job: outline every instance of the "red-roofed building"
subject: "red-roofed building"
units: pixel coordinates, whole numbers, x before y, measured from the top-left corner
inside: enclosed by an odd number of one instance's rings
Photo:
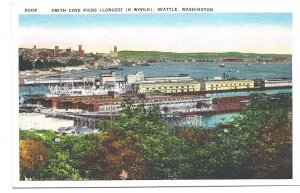
[[[285,62],[289,60],[285,57],[275,57],[271,59],[273,60],[271,61],[276,62]]]
[[[79,50],[79,56],[82,57],[83,57],[85,53],[84,54],[84,50]]]

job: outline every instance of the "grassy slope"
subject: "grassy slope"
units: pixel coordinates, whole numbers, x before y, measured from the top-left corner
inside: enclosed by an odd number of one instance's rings
[[[197,59],[211,59],[232,58],[237,58],[252,59],[256,58],[265,59],[269,59],[275,57],[286,57],[290,60],[292,56],[287,54],[265,54],[245,53],[234,52],[214,53],[179,53],[167,52],[147,51],[118,51],[118,56],[122,58],[169,58],[174,59],[178,58]]]

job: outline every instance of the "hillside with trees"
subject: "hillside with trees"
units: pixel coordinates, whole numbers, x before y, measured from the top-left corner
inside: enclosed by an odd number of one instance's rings
[[[135,109],[131,108],[132,103],[128,101],[123,104],[125,108],[117,120],[99,120],[101,130],[96,133],[79,136],[69,136],[65,135],[57,136],[54,132],[42,130],[33,132],[21,130],[19,146],[20,150],[20,179],[43,180],[117,180],[121,179],[136,180],[198,179],[292,179],[292,94],[281,93],[271,97],[264,95],[252,95],[249,105],[230,123],[231,127],[222,127],[211,130],[200,128],[172,128],[164,124],[163,117],[157,107],[146,110],[142,107]]]

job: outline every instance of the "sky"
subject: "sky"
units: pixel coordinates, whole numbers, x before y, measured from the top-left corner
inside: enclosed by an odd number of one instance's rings
[[[19,41],[21,47],[32,48],[34,44],[38,47],[52,48],[56,45],[63,49],[71,47],[76,50],[79,44],[83,45],[83,49],[87,52],[108,52],[113,49],[113,46],[117,45],[119,50],[156,51],[183,52],[226,52],[233,51],[249,53],[267,53],[288,54],[292,53],[292,13],[180,13],[175,14],[119,14],[71,15],[69,14],[19,15],[20,36]]]

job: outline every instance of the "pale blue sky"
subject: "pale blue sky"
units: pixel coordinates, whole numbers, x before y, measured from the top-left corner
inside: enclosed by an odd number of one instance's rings
[[[41,15],[31,14],[19,16],[20,30],[20,47],[34,47],[32,46],[53,48],[56,44],[62,48],[77,47],[80,43],[87,52],[108,52],[113,49],[114,44],[118,46],[120,50],[166,51],[177,52],[227,52],[231,51],[242,52],[271,53],[291,53],[292,49],[292,13],[198,13],[158,14],[101,14],[85,15],[81,14],[75,15],[65,14]]]
[[[194,13],[188,14],[115,14],[75,15],[66,15],[62,14],[48,15],[20,15],[20,27],[61,27],[65,28],[76,27],[91,27],[104,25],[105,26],[123,25],[130,26],[150,26],[188,26],[197,24],[206,25],[245,25],[249,24],[260,25],[279,25],[292,27],[292,13],[204,13],[200,14]]]

